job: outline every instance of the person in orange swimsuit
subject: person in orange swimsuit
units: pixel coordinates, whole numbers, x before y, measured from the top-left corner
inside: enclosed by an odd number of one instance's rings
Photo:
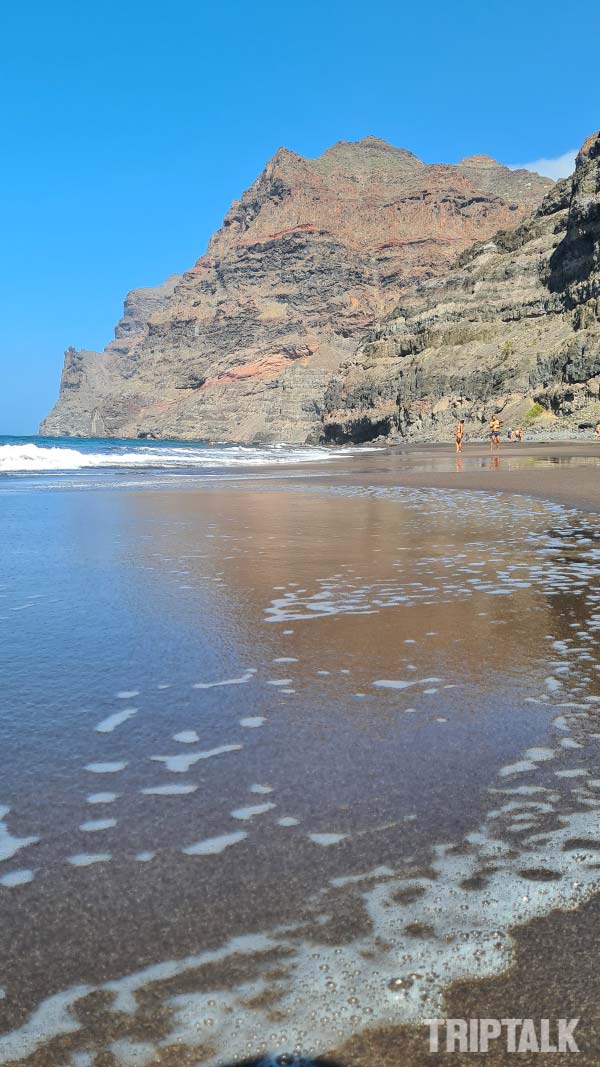
[[[456,445],[456,449],[457,453],[462,452],[462,447],[464,435],[464,419],[462,419],[457,423],[455,435]]]

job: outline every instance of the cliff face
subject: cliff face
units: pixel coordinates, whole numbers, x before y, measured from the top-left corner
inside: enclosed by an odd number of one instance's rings
[[[340,142],[313,161],[281,148],[244,196],[234,203],[204,255],[191,270],[159,287],[130,293],[114,339],[102,353],[67,350],[58,402],[39,428],[44,434],[177,437],[225,440],[305,442],[323,436],[323,413],[328,411],[328,432],[335,434],[332,401],[334,387],[343,407],[350,362],[360,338],[393,310],[402,292],[446,271],[458,253],[502,228],[515,226],[553,184],[549,180],[524,171],[512,172],[487,157],[475,156],[454,166],[426,165],[410,153],[370,137],[356,143]]]
[[[458,416],[466,419],[468,429],[481,429],[495,410],[515,426],[528,418],[534,425],[532,405],[540,405],[543,415],[563,415],[568,426],[600,420],[600,133],[586,141],[578,156],[575,174],[553,187],[537,210],[511,231],[500,232],[490,241],[479,243],[460,257],[457,265],[441,277],[419,284],[402,298],[392,313],[367,337],[331,381],[325,396],[324,430],[327,440],[364,440],[398,429],[404,436],[446,437]]]

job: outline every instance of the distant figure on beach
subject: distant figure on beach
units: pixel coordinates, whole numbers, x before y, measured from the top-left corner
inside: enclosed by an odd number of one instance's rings
[[[464,418],[458,421],[456,428],[455,441],[456,439],[456,449],[457,453],[461,453],[464,435]]]
[[[522,442],[523,438],[523,432],[522,428],[515,429],[509,428],[507,431],[507,438],[509,442],[514,443],[518,442]]]
[[[600,422],[598,422],[595,427],[595,428],[594,432],[595,436],[600,438]]]
[[[490,449],[494,448],[498,449],[500,444],[501,427],[502,421],[497,415],[494,415],[490,421],[489,425],[490,431]]]

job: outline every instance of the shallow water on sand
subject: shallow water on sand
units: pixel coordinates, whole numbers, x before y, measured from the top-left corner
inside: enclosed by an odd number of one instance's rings
[[[0,562],[0,631],[4,669],[0,701],[0,739],[4,758],[0,800],[0,1064],[41,1052],[40,1064],[86,1067],[102,1049],[122,1065],[153,1064],[174,1045],[178,1063],[229,1063],[268,1052],[318,1053],[373,1024],[415,1020],[439,1011],[441,989],[455,976],[494,973],[511,959],[508,925],[586,895],[597,882],[600,709],[597,639],[600,628],[600,531],[595,521],[554,504],[469,492],[293,482],[190,491],[13,493],[3,513],[4,549]]]

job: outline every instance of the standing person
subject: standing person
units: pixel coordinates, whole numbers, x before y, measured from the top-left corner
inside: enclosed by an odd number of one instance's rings
[[[464,435],[464,419],[462,419],[457,422],[455,437],[456,443],[456,449],[457,453],[461,453]]]
[[[595,427],[594,432],[594,433],[596,437],[600,437],[600,422],[598,422]]]
[[[500,444],[500,436],[502,420],[495,414],[490,421],[489,425],[490,431],[490,450],[494,448],[498,449]]]

